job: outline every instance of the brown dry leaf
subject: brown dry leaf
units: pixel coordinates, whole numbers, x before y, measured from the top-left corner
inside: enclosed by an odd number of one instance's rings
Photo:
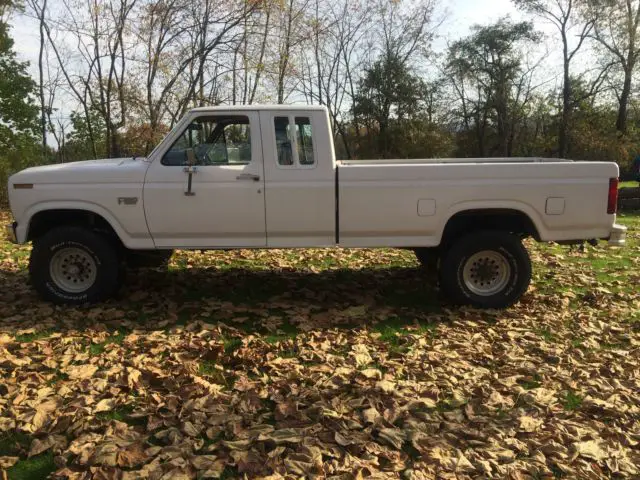
[[[582,442],[577,442],[572,445],[573,453],[572,459],[574,459],[578,456],[582,456],[582,457],[597,461],[601,461],[605,460],[608,456],[607,452],[602,446],[602,442],[594,440]]]
[[[382,417],[379,412],[375,408],[371,407],[363,411],[363,418],[365,422],[370,423],[372,424],[377,422],[378,420],[382,418]]]
[[[279,445],[287,443],[292,444],[297,444],[301,442],[303,437],[301,429],[290,428],[292,429],[287,429],[275,430],[271,432],[267,433],[261,433],[258,437],[258,441],[270,441],[275,442],[276,445]]]
[[[379,434],[379,438],[398,450],[401,450],[404,443],[407,439],[406,433],[401,430],[394,428],[385,428],[380,430]]]
[[[113,467],[117,465],[118,461],[119,447],[115,443],[107,442],[96,446],[96,447],[91,458],[91,463],[95,465],[101,465]]]
[[[190,458],[191,465],[198,471],[198,478],[219,478],[222,474],[226,465],[225,461],[213,455],[200,455]]]
[[[14,355],[5,348],[0,345],[0,366],[15,367],[20,367],[31,364],[31,358],[26,356],[22,357],[18,357]]]
[[[534,432],[541,427],[544,422],[540,419],[535,418],[528,416],[522,416],[519,420],[519,431],[530,433]]]
[[[0,468],[4,469],[8,469],[14,465],[19,461],[19,457],[4,456],[0,456]]]
[[[116,405],[116,400],[112,398],[107,398],[109,399],[103,399],[98,402],[94,408],[94,413],[105,412],[107,412],[113,410]]]
[[[117,458],[116,462],[119,467],[132,468],[142,464],[148,459],[148,457],[142,445],[138,443],[136,443],[126,447],[125,449],[119,450],[117,454]]]
[[[11,418],[4,417],[0,417],[0,432],[6,432],[10,430],[15,428],[15,420]]]
[[[64,448],[67,442],[66,437],[62,435],[50,435],[41,440],[36,438],[32,442],[28,453],[28,457],[38,455],[54,447],[58,448]]]
[[[359,374],[368,379],[377,379],[381,380],[382,378],[382,372],[378,369],[373,368],[369,368],[360,371]],[[368,361],[367,364],[369,363]]]
[[[94,365],[86,364],[80,365],[74,365],[66,367],[64,371],[68,375],[70,380],[79,380],[91,378],[97,371],[98,367]]]
[[[391,393],[395,391],[396,387],[396,383],[386,380],[382,380],[376,383],[376,388],[377,388],[383,392],[387,393]]]

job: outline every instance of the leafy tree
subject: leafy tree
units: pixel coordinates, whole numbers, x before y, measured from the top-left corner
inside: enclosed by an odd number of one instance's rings
[[[531,69],[525,69],[523,62],[523,52],[530,44],[539,40],[540,36],[529,22],[513,23],[507,19],[502,19],[495,24],[486,26],[475,26],[471,35],[452,44],[449,49],[447,63],[447,73],[457,81],[457,91],[463,107],[467,129],[474,128],[477,138],[479,154],[483,157],[487,152],[486,143],[489,126],[495,134],[498,148],[491,148],[499,155],[508,156],[512,155],[516,123],[521,117],[523,107],[531,100]]]
[[[513,0],[517,7],[549,22],[555,26],[559,34],[562,46],[563,64],[562,113],[559,124],[558,148],[560,157],[565,157],[570,148],[568,134],[571,122],[572,100],[571,64],[577,54],[584,45],[585,41],[592,32],[598,15],[598,9],[592,8],[585,8],[585,4],[579,0]],[[572,42],[574,35],[576,39]]]
[[[19,62],[13,49],[14,43],[9,34],[7,22],[0,21],[0,180],[4,191],[7,176],[12,173],[24,167],[32,165],[38,161],[38,148],[36,144],[35,130],[37,129],[38,107],[34,104],[33,96],[35,89],[35,84],[27,72],[27,63]],[[6,7],[5,1],[0,7]]]
[[[640,33],[640,0],[589,0],[592,9],[599,9],[602,13],[595,24],[593,37],[601,48],[602,54],[611,59],[616,71],[622,74],[622,85],[616,84],[615,89],[618,102],[618,112],[616,120],[616,129],[623,134],[627,132],[627,125],[628,109],[632,92],[633,77],[640,55],[640,43],[638,37]]]
[[[375,62],[371,68],[365,70],[364,77],[360,83],[358,92],[354,98],[353,113],[366,127],[370,135],[375,134],[378,139],[378,154],[386,158],[392,153],[390,144],[392,135],[389,130],[392,122],[398,123],[414,117],[423,109],[428,88],[425,82],[411,73],[406,65],[396,55],[389,55]]]
[[[107,156],[107,129],[102,115],[95,110],[90,110],[89,117],[91,128],[83,112],[71,112],[71,120],[72,132],[67,135],[66,141],[64,147],[64,158],[70,161],[86,160],[94,157],[94,153],[99,158],[103,158]]]

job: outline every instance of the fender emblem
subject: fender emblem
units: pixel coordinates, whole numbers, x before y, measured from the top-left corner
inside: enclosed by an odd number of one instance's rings
[[[138,201],[138,197],[118,197],[118,205],[136,205]]]

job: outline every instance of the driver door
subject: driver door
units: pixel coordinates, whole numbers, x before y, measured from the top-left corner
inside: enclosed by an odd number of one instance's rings
[[[156,246],[160,248],[200,248],[265,247],[266,241],[264,179],[259,121],[257,112],[244,112],[240,114],[216,114],[195,115],[174,142],[154,159],[147,172],[144,189],[144,204],[147,223]]]

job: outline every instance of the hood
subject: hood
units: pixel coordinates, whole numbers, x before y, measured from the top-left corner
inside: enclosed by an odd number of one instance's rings
[[[59,184],[78,183],[140,183],[144,181],[144,177],[149,164],[144,158],[119,158],[115,159],[109,159],[82,161],[32,167],[21,171],[10,177],[9,181],[13,183],[29,183],[40,184],[55,183]]]

